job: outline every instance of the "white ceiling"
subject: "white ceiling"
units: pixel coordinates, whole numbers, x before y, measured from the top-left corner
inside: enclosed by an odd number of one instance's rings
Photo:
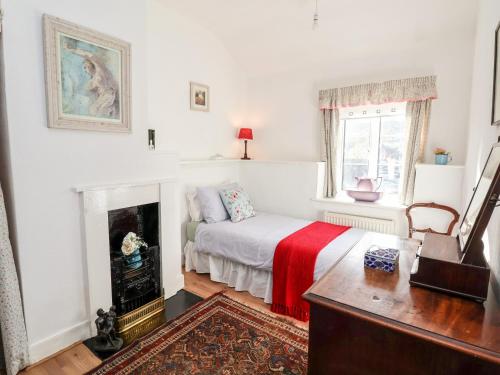
[[[417,45],[440,38],[446,40],[463,35],[470,36],[474,33],[477,8],[477,0],[319,0],[319,29],[312,31],[312,19],[316,0],[160,0],[184,16],[190,18],[212,32],[225,46],[249,76],[263,75],[279,71],[299,69],[336,58],[346,60],[388,52],[395,45]]]

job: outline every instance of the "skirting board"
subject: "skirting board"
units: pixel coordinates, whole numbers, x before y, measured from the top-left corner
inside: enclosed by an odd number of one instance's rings
[[[40,361],[61,350],[64,349],[77,342],[86,339],[90,336],[89,324],[88,321],[82,321],[71,327],[62,330],[48,337],[29,345],[30,361],[30,365]]]
[[[82,321],[71,327],[62,330],[48,337],[29,345],[30,360],[30,364],[33,364],[42,360],[59,351],[64,349],[77,342],[82,341],[90,337],[90,325],[88,321]],[[170,285],[168,289],[164,291],[165,293],[165,299],[169,298],[176,294],[179,291],[184,288],[184,274],[178,274],[175,279],[175,285]]]
[[[184,276],[181,272],[181,274],[178,274],[175,278],[175,284],[173,285],[169,285],[164,291],[164,295],[165,299],[167,299],[173,296],[179,291],[184,288]]]

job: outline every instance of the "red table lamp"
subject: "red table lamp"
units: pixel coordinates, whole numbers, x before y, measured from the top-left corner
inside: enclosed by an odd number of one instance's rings
[[[238,139],[243,139],[245,144],[245,150],[244,157],[240,159],[244,160],[248,160],[252,159],[248,157],[247,154],[247,141],[249,140],[253,140],[253,133],[251,128],[240,128],[238,135]]]

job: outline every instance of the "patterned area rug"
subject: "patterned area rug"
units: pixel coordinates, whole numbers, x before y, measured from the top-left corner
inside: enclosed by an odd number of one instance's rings
[[[219,374],[223,375],[244,374],[307,374],[307,354],[308,332],[283,321],[243,305],[222,294],[216,294],[193,307],[180,317],[144,337],[109,359],[88,374],[99,375],[146,374],[150,375],[163,374]]]

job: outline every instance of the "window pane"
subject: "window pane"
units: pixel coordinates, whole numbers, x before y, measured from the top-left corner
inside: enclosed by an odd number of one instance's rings
[[[362,165],[358,165],[344,164],[343,173],[343,189],[345,190],[352,189],[356,189],[357,185],[357,181],[356,181],[355,177],[368,176],[369,168],[368,164]]]
[[[356,187],[356,182],[355,177],[360,176],[367,176],[369,169],[369,155],[371,121],[368,119],[350,119],[345,121],[344,134],[344,149],[343,172],[343,181],[342,183],[343,189],[351,189]]]
[[[382,190],[387,193],[398,193],[400,183],[402,159],[404,150],[405,124],[405,116],[395,116],[391,117],[381,117],[380,142],[378,168],[378,176],[383,178]]]

